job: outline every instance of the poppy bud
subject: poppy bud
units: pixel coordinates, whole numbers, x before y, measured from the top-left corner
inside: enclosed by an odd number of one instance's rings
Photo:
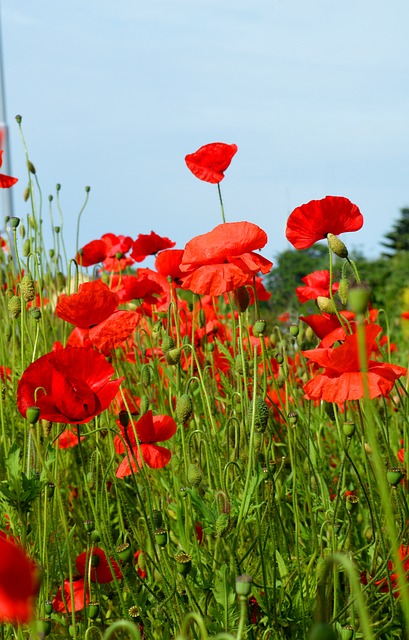
[[[35,297],[35,286],[34,282],[32,278],[29,274],[23,275],[20,285],[20,289],[23,299],[27,302],[32,301]]]
[[[144,386],[149,386],[151,383],[151,371],[149,366],[145,365],[142,367],[141,374],[141,381]]]
[[[253,326],[253,335],[257,336],[264,335],[265,332],[267,327],[267,324],[265,320],[261,319],[257,320]]]
[[[157,544],[162,548],[166,546],[168,539],[168,535],[166,530],[161,528],[158,528],[154,533]]]
[[[318,296],[316,300],[318,306],[320,310],[326,313],[331,314],[335,314],[336,312],[336,308],[333,301],[329,298],[322,296]]]
[[[98,616],[100,607],[98,602],[89,602],[87,610],[88,616],[91,620],[95,620]]]
[[[122,562],[129,562],[133,554],[132,549],[129,543],[124,543],[119,545],[116,549],[116,551],[119,557]]]
[[[21,115],[17,115],[16,114],[15,119],[18,124],[21,124],[22,120],[22,116]]]
[[[203,478],[203,474],[201,470],[196,464],[190,463],[188,467],[187,474],[187,482],[192,486],[199,486]]]
[[[204,311],[202,307],[199,311],[198,318],[199,327],[202,328],[205,326],[206,322],[205,312]]]
[[[151,332],[153,340],[158,338],[160,334],[162,329],[162,325],[161,321],[157,321],[154,325]]]
[[[239,353],[235,358],[234,365],[234,370],[237,375],[243,376],[244,374],[249,375],[249,365],[247,359],[244,358],[244,363],[242,357]]]
[[[370,298],[370,290],[367,286],[363,285],[358,285],[351,288],[349,292],[349,305],[352,311],[356,314],[363,314],[366,312]]]
[[[32,215],[28,215],[27,217],[28,221],[29,224],[32,229],[35,230],[37,229],[37,224],[35,219]]]
[[[26,417],[31,426],[37,423],[39,419],[40,414],[40,410],[39,407],[33,406],[27,409],[26,413]]]
[[[313,627],[309,636],[308,640],[337,640],[337,636],[336,636],[332,626],[326,623],[316,623]]]
[[[14,216],[9,219],[9,223],[11,227],[12,228],[16,230],[20,223],[20,218]]]
[[[91,188],[90,186],[86,186],[85,189],[86,193],[89,193],[91,189]]]
[[[27,163],[27,164],[29,172],[35,175],[36,174],[36,170],[34,165],[29,159]]]
[[[344,278],[341,278],[339,284],[338,292],[337,292],[340,299],[343,305],[346,305],[348,301],[349,287],[349,283],[348,279]]]
[[[347,258],[348,254],[348,251],[343,241],[333,234],[328,232],[327,237],[329,246],[335,255],[343,259]]]
[[[184,394],[178,398],[176,405],[176,417],[178,424],[184,425],[189,419],[193,411],[193,407],[191,398],[188,394]]]
[[[216,520],[215,525],[215,534],[217,538],[221,538],[228,530],[230,526],[230,517],[228,513],[221,513]]]
[[[145,394],[141,396],[140,413],[141,417],[143,415],[148,411],[149,407],[149,399],[147,395]]]
[[[246,597],[250,595],[253,580],[251,576],[244,574],[236,578],[235,586],[236,594],[240,596],[244,596]]]
[[[171,349],[174,349],[176,345],[174,341],[169,334],[165,333],[163,336],[161,346],[163,352],[165,355],[167,351]]]
[[[118,416],[120,424],[122,427],[127,428],[129,424],[129,415],[127,411],[126,410],[122,410],[119,412],[119,416]]]
[[[185,576],[190,572],[192,565],[192,557],[188,554],[184,552],[180,552],[175,556],[176,566],[177,571],[180,575]]]
[[[59,183],[57,183],[55,189],[56,187],[56,191],[59,192],[61,189],[61,184]]]
[[[169,365],[176,365],[179,363],[181,356],[181,349],[179,348],[173,348],[171,349],[166,351],[165,356],[166,360]]]
[[[152,516],[153,524],[156,529],[160,529],[162,527],[163,523],[163,516],[161,511],[157,510],[154,509],[152,512]]]
[[[28,238],[24,241],[22,251],[24,257],[26,257],[30,254],[31,250],[31,242],[29,238]]]
[[[234,291],[233,296],[234,302],[237,309],[242,313],[246,311],[250,303],[250,296],[247,288],[244,284]]]
[[[60,233],[61,229],[61,227],[59,226],[55,226],[54,229],[55,233],[58,234]]]
[[[49,255],[50,259],[53,259],[55,255],[55,253],[54,249],[50,249],[49,251]]]
[[[404,477],[406,473],[406,470],[402,467],[396,467],[394,468],[389,468],[387,471],[387,480],[389,484],[393,487],[396,487]]]
[[[299,328],[298,324],[292,324],[289,329],[290,333],[293,337],[297,337],[299,334]]]
[[[144,553],[142,552],[140,552],[137,559],[137,566],[140,571],[145,572],[146,568],[146,558]]]
[[[26,234],[26,230],[24,224],[21,224],[19,228],[20,237],[24,240]]]
[[[344,435],[350,438],[354,435],[356,429],[355,422],[351,421],[350,421],[343,423],[343,429]]]
[[[267,426],[269,417],[269,409],[267,404],[261,397],[257,397],[255,405],[255,426],[258,431],[264,432]],[[250,404],[248,412],[248,418],[250,422],[252,418],[252,407]]]
[[[10,299],[8,303],[8,308],[12,317],[16,320],[18,318],[21,312],[21,301],[19,297],[15,295],[13,295]]]

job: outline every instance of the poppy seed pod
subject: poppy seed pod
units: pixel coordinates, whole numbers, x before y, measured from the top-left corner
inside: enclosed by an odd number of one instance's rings
[[[168,535],[166,530],[161,528],[158,528],[154,533],[157,544],[162,548],[166,546],[168,539]]]
[[[233,297],[236,308],[242,313],[246,311],[250,303],[250,296],[247,287],[244,285],[242,285],[233,292]]]
[[[98,602],[89,602],[87,610],[88,616],[91,620],[95,620],[98,616],[100,607]]]
[[[40,410],[37,406],[32,406],[27,409],[26,416],[27,419],[30,424],[33,425],[37,423],[39,419],[40,415]]]
[[[393,468],[389,468],[387,471],[387,479],[388,483],[393,487],[396,487],[404,477],[406,475],[406,471],[405,468],[401,467],[397,467]]]
[[[329,246],[334,254],[343,259],[347,258],[348,254],[348,250],[342,240],[341,240],[335,235],[331,233],[327,233],[327,238]]]
[[[176,566],[177,571],[180,575],[185,576],[189,573],[192,567],[192,557],[188,554],[184,552],[180,552],[175,556]]]
[[[267,327],[267,324],[265,320],[261,319],[257,320],[253,326],[253,335],[257,336],[264,335],[265,332]]]
[[[253,580],[251,576],[244,574],[237,577],[236,580],[235,587],[237,595],[246,597],[250,595]]]
[[[126,542],[119,545],[116,549],[117,554],[121,561],[124,562],[129,562],[133,554],[132,553],[132,549],[129,543]]]

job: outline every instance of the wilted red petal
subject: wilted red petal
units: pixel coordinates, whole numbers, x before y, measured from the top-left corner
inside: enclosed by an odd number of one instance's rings
[[[186,164],[192,173],[201,180],[211,183],[219,183],[224,177],[224,172],[228,167],[238,148],[236,144],[228,144],[219,142],[215,142],[202,146],[195,152],[186,156],[185,159]]]
[[[363,225],[363,217],[358,207],[345,197],[333,196],[327,196],[320,200],[313,200],[295,209],[290,215],[287,222],[286,236],[290,243],[297,249],[306,249],[310,247],[316,242],[325,238],[329,232],[336,235],[346,232],[358,231]]]
[[[160,251],[174,247],[176,243],[170,240],[169,238],[160,236],[153,231],[149,235],[143,234],[139,234],[133,245],[131,256],[136,262],[141,262],[149,255],[154,255]]]

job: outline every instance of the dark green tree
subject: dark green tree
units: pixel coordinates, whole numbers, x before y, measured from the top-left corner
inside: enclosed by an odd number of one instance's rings
[[[409,251],[409,207],[400,208],[400,217],[394,224],[391,231],[384,236],[386,240],[380,244],[388,250],[382,253],[385,257],[390,257],[401,251]]]

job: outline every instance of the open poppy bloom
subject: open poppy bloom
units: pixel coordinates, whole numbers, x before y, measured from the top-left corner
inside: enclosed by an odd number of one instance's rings
[[[79,250],[75,258],[77,263],[81,266],[86,267],[102,263],[105,270],[117,272],[121,271],[134,262],[132,258],[126,255],[132,247],[133,243],[133,239],[128,236],[107,233],[102,236],[101,239],[92,241]]]
[[[137,472],[145,462],[151,468],[157,469],[166,466],[171,458],[171,451],[155,443],[169,440],[176,432],[177,428],[175,420],[171,417],[165,415],[153,416],[151,409],[134,424],[139,447],[137,443],[134,431],[131,424],[126,427],[122,427],[124,438],[115,438],[115,448],[118,453],[127,453],[117,470],[116,475],[119,479]],[[123,443],[124,439],[126,443],[126,449]]]
[[[267,234],[259,227],[252,223],[243,221],[220,224],[208,233],[195,237],[187,243],[179,270],[186,274],[183,280],[182,288],[189,289],[196,294],[206,294],[217,296],[223,293],[234,290],[247,283],[249,276],[255,275],[259,272],[265,274],[269,272],[272,266],[272,262],[254,252],[267,244]]]
[[[382,330],[380,326],[375,324],[365,325],[367,368],[367,373],[363,374],[361,370],[358,345],[358,337],[356,333],[347,336],[341,346],[337,348],[320,348],[304,351],[303,355],[313,362],[324,368],[324,372],[316,376],[304,385],[304,390],[308,398],[315,400],[323,400],[329,402],[341,403],[348,400],[356,400],[364,397],[363,375],[367,377],[370,398],[389,395],[396,380],[407,373],[406,369],[400,366],[369,360],[369,356],[375,345],[376,338]]]
[[[0,623],[6,622],[10,622],[14,624],[25,623],[29,621],[34,613],[33,609],[34,603],[39,587],[39,576],[37,567],[26,555],[23,549],[17,544],[6,537],[0,536]]]
[[[111,380],[114,369],[104,356],[92,348],[82,347],[73,347],[63,348],[59,346],[53,351],[41,357],[32,363],[24,372],[19,382],[17,392],[17,403],[18,409],[25,418],[28,407],[37,406],[40,410],[40,417],[53,422],[69,424],[78,424],[87,423],[107,408],[115,396],[123,378]]]
[[[112,558],[109,559],[112,566],[112,571],[111,570],[107,557],[104,551],[97,547],[93,547],[91,556],[85,551],[76,557],[76,566],[79,574],[82,576],[88,575],[88,567],[91,563],[91,581],[103,584],[111,582],[114,580],[113,571],[116,578],[119,580],[123,578],[121,570],[117,562]]]
[[[224,172],[230,164],[233,157],[238,149],[237,144],[228,144],[219,142],[215,142],[202,146],[195,152],[186,156],[185,161],[187,166],[196,177],[203,181],[215,184],[221,182],[224,177]]]
[[[89,603],[89,597],[88,590],[85,591],[85,581],[83,577],[79,576],[73,576],[73,592],[74,602],[72,604],[70,579],[65,579],[62,587],[60,586],[57,593],[52,602],[54,611],[63,613],[72,612],[74,603],[74,612],[83,610],[85,605]],[[67,607],[65,607],[62,595],[62,591],[64,591],[64,596]]]
[[[99,280],[81,284],[78,289],[78,293],[74,293],[69,295],[63,294],[59,296],[58,302],[55,310],[55,314],[62,319],[78,327],[87,329],[98,324],[110,316],[117,308],[120,302],[117,294],[110,290],[108,286]]]
[[[156,254],[160,251],[174,247],[176,243],[170,240],[169,238],[160,236],[153,231],[149,234],[139,234],[138,237],[133,244],[131,257],[137,262],[142,262],[147,256]]]
[[[304,282],[305,286],[296,287],[295,291],[300,303],[304,303],[310,300],[314,300],[320,296],[329,297],[330,273],[327,269],[320,271],[315,271],[302,278],[302,282]],[[332,293],[336,293],[339,287],[339,283],[333,283],[332,288]]]
[[[15,184],[18,180],[19,179],[4,174],[0,174],[0,188],[9,188]],[[0,168],[2,165],[2,160],[3,150],[0,150]]]
[[[308,203],[296,208],[289,216],[286,229],[286,236],[290,243],[298,250],[309,248],[318,241],[326,238],[329,233],[336,235],[346,232],[358,231],[363,225],[363,217],[358,207],[345,197],[335,196],[327,196],[320,200],[313,200]]]

